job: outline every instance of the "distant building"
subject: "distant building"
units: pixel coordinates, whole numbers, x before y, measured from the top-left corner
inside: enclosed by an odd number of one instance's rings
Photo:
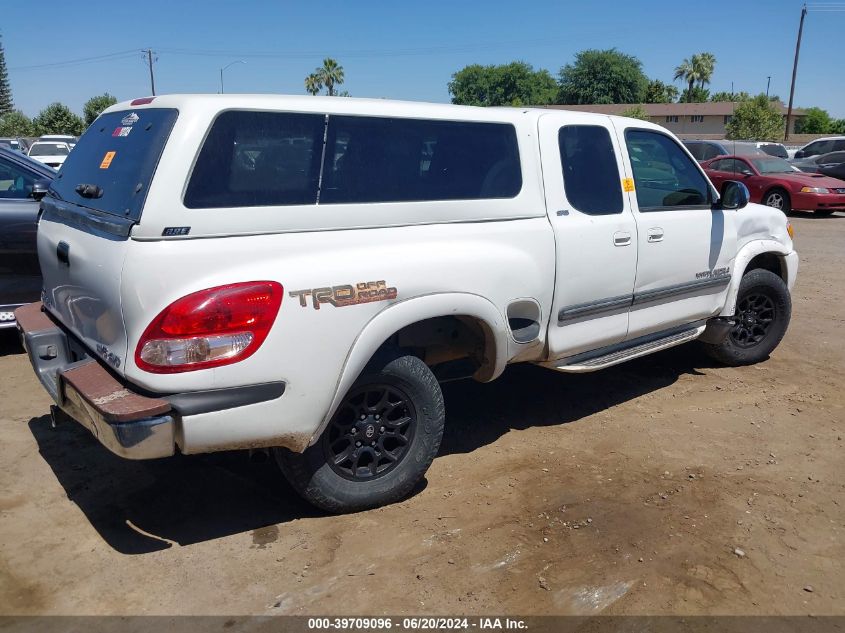
[[[726,132],[726,126],[740,102],[705,102],[697,103],[638,104],[648,113],[651,122],[661,125],[682,138],[723,138]],[[625,111],[636,106],[636,104],[584,104],[580,105],[557,105],[545,106],[550,108],[592,112],[603,114],[620,115]],[[793,115],[789,133],[794,135],[796,121],[806,115],[802,109],[793,108]],[[783,103],[778,101],[774,104],[780,109],[785,119],[787,110]]]

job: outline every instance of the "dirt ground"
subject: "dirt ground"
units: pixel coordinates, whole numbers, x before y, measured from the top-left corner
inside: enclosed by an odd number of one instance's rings
[[[341,517],[321,515],[296,497],[270,462],[253,463],[241,452],[143,462],[122,461],[99,446],[87,431],[72,423],[50,428],[47,393],[40,387],[13,336],[3,332],[0,350],[0,614],[522,614],[845,614],[845,388],[845,215],[831,218],[793,217],[801,260],[792,324],[783,343],[765,364],[737,369],[719,367],[688,345],[594,374],[564,375],[531,366],[515,366],[494,384],[453,383],[445,387],[448,427],[442,450],[419,489],[405,501],[387,508]]]

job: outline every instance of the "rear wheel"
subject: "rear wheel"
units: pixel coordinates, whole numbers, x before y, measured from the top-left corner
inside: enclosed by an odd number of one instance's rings
[[[785,190],[778,188],[767,192],[763,199],[763,204],[780,210],[787,215],[791,210],[791,202],[789,194]]]
[[[304,498],[319,508],[332,512],[350,512],[392,503],[406,496],[423,476],[438,452],[444,428],[445,409],[439,384],[429,368],[418,357],[396,354],[366,370],[349,391],[317,443],[301,454],[282,449],[276,449],[277,462],[292,485]]]
[[[749,272],[742,278],[738,294],[734,326],[725,341],[719,344],[702,344],[706,352],[717,360],[727,365],[734,366],[753,364],[766,359],[783,338],[791,317],[791,299],[787,286],[779,276],[767,270],[756,269]]]

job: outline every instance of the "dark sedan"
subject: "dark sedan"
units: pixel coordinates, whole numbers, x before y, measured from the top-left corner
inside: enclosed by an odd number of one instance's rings
[[[802,171],[812,173],[819,173],[839,179],[845,180],[845,151],[838,151],[815,156],[811,158],[796,160],[791,163]]]
[[[13,311],[16,307],[40,299],[41,279],[36,250],[36,235],[39,200],[56,171],[15,151],[0,148],[0,329],[15,326]]]

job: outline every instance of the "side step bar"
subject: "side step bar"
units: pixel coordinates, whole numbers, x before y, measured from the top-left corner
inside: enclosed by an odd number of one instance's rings
[[[655,352],[666,349],[697,339],[704,331],[707,323],[702,323],[680,331],[676,330],[669,334],[639,342],[635,341],[629,342],[627,347],[612,346],[606,353],[592,352],[541,364],[541,366],[563,372],[572,373],[580,373],[596,371],[602,369]]]

